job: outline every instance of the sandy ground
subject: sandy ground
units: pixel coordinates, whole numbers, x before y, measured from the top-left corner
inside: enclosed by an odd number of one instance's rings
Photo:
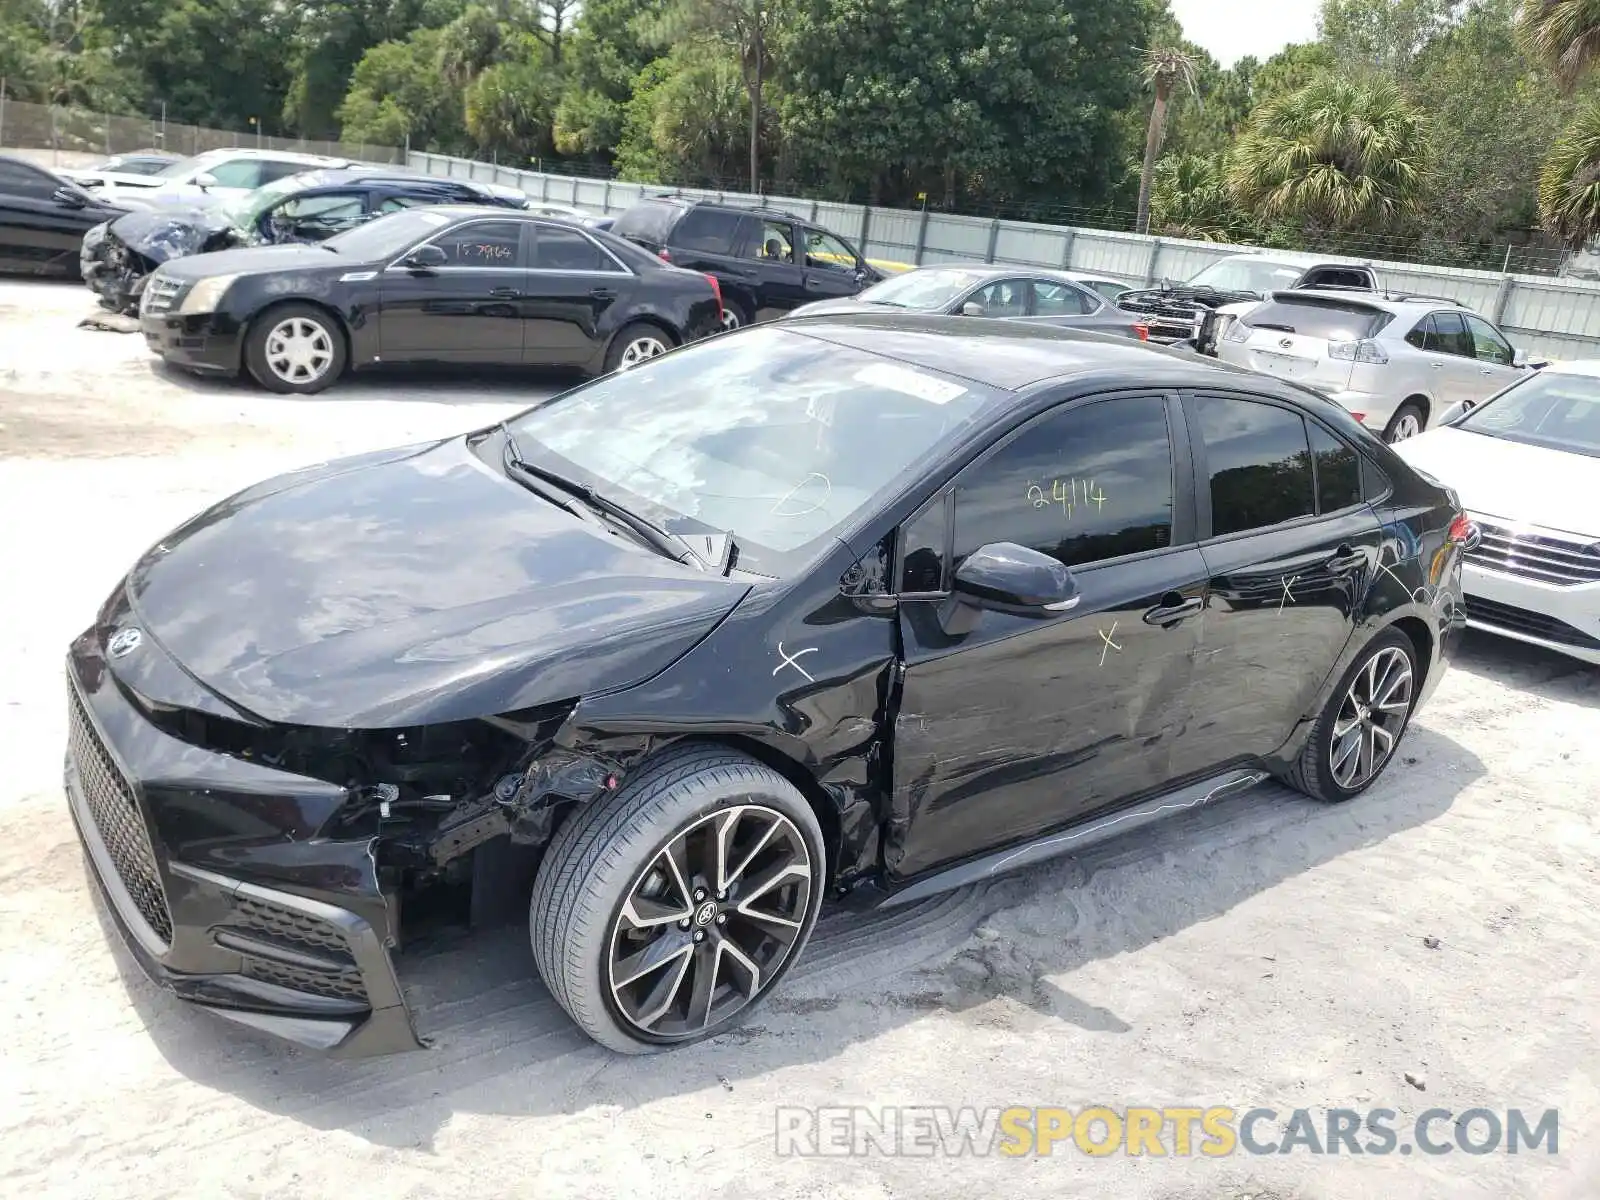
[[[1408,735],[1403,762],[1357,803],[1328,809],[1271,787],[1010,880],[880,916],[829,916],[789,984],[742,1030],[698,1047],[643,1060],[615,1057],[581,1039],[537,983],[519,930],[445,945],[401,970],[431,1050],[391,1060],[335,1064],[235,1031],[152,988],[113,941],[88,885],[58,781],[65,724],[60,656],[133,557],[187,514],[266,474],[343,453],[476,426],[548,392],[547,381],[390,379],[351,383],[319,400],[296,400],[164,374],[132,336],[74,328],[89,300],[76,286],[0,282],[0,813],[0,1073],[0,1190],[9,1195],[266,1196],[1062,1196],[1191,1198],[1600,1197],[1595,1131],[1600,1110],[1600,828],[1593,808],[1600,771],[1600,670],[1478,637]],[[1407,1156],[1087,1157],[1064,1146],[1049,1158],[778,1157],[773,1132],[778,1105],[1086,1105],[1397,1109],[1399,1129],[1424,1109],[1560,1109],[1560,1154]]]

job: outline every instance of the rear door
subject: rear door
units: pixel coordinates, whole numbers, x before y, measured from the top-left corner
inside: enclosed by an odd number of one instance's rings
[[[1378,519],[1365,501],[1359,452],[1319,423],[1280,401],[1243,392],[1208,390],[1186,395],[1184,404],[1195,463],[1200,550],[1207,565],[1209,600],[1198,658],[1194,723],[1182,747],[1193,770],[1209,769],[1237,759],[1267,755],[1280,747],[1311,703],[1352,636],[1361,603],[1378,567],[1382,536]]]
[[[630,306],[638,278],[595,241],[574,227],[556,224],[530,223],[532,241],[523,299],[523,361],[530,364],[554,366],[584,365],[602,352],[607,332],[615,327],[613,308]]]
[[[523,360],[523,302],[528,272],[523,237],[531,222],[488,218],[457,225],[423,243],[437,245],[447,258],[444,266],[420,271],[394,262],[382,273],[379,318],[381,357],[384,362],[427,361],[513,365]]]

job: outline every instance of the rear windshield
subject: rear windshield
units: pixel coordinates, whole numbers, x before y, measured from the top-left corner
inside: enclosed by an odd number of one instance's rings
[[[636,237],[652,243],[663,244],[674,222],[683,211],[682,206],[660,201],[642,201],[624,212],[615,220],[611,231],[619,236]]]
[[[1302,300],[1268,300],[1240,319],[1248,327],[1276,330],[1332,341],[1355,341],[1371,337],[1392,320],[1391,314],[1364,306],[1345,305],[1334,301],[1308,299]]]

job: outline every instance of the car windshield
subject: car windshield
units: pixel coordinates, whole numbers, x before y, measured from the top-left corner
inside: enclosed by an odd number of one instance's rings
[[[166,166],[154,173],[154,177],[173,179],[183,177],[206,168],[206,161],[198,158],[194,157],[181,159]]]
[[[864,290],[856,297],[862,301],[921,311],[933,311],[945,308],[965,292],[979,283],[986,277],[984,272],[957,269],[929,268],[913,271],[893,277]]]
[[[352,259],[368,262],[391,257],[428,237],[450,222],[451,217],[425,208],[417,208],[384,215],[322,241],[320,245]]]
[[[1455,427],[1485,435],[1600,458],[1600,378],[1542,370],[1470,411]]]
[[[673,533],[731,532],[738,546],[740,569],[778,576],[814,552],[819,540],[832,538],[1000,393],[995,390],[784,329],[757,328],[697,344],[572,390],[511,420],[508,426],[523,457],[577,476],[600,492],[646,512]]]
[[[314,184],[314,180],[309,180],[304,176],[297,175],[281,178],[228,201],[222,205],[222,212],[231,225],[242,230],[250,230],[254,228],[267,208],[280,199]]]
[[[1265,296],[1269,291],[1290,287],[1304,272],[1303,268],[1278,262],[1249,258],[1227,258],[1212,264],[1187,281],[1189,286],[1213,288],[1220,291],[1243,291]]]

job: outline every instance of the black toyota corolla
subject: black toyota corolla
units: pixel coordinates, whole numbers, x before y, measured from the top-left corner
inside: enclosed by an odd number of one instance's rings
[[[145,968],[183,997],[242,1024],[351,1056],[420,1045],[395,970],[405,919],[448,908],[488,914],[506,893],[526,910],[535,964],[557,1001],[598,1042],[635,1053],[722,1031],[775,986],[803,949],[825,897],[897,904],[1078,847],[1274,776],[1325,802],[1357,797],[1390,765],[1410,717],[1438,682],[1461,626],[1459,559],[1478,536],[1452,493],[1411,469],[1339,407],[1289,384],[1120,340],[994,321],[865,315],[827,316],[727,334],[581,386],[501,424],[450,439],[329,462],[252,486],[167,535],[138,561],[70,651],[68,798],[96,874]]]
[[[150,348],[174,366],[206,374],[237,375],[242,369],[261,386],[280,393],[320,393],[348,371],[405,363],[563,367],[599,374],[634,364],[721,329],[721,295],[715,278],[668,264],[618,237],[526,211],[441,204],[384,215],[313,245],[273,245],[232,249],[167,260],[149,277],[140,299],[141,329]]]

